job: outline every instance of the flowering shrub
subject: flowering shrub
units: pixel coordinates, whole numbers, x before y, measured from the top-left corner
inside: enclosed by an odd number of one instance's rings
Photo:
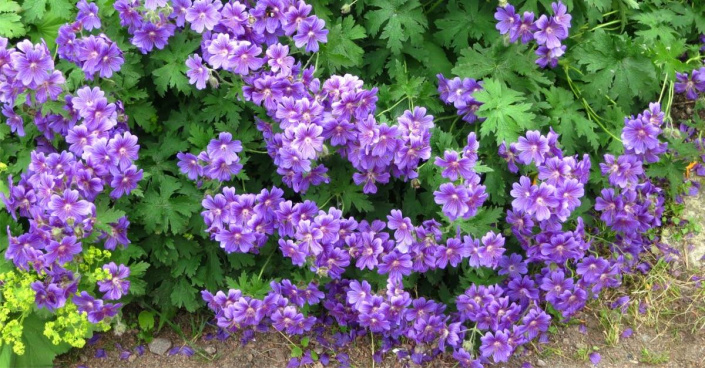
[[[27,336],[56,345],[82,346],[92,331],[121,325],[120,307],[136,298],[165,310],[211,308],[221,339],[240,332],[245,343],[258,331],[313,336],[332,350],[363,334],[371,336],[376,359],[393,350],[399,358],[420,365],[447,351],[465,368],[506,360],[534,339],[545,342],[551,321],[567,321],[606,288],[617,287],[626,273],[649,271],[641,256],[655,251],[668,259],[678,254],[658,239],[668,201],[699,187],[682,178],[704,173],[702,127],[693,122],[674,122],[670,115],[675,92],[694,99],[705,89],[700,55],[698,6],[648,4],[635,8],[555,2],[546,8],[531,3],[494,5],[462,0],[424,4],[414,0],[342,3],[295,0],[230,1],[206,0],[116,0],[113,5],[24,1],[25,12],[8,18],[20,25],[10,31],[0,25],[0,51],[0,98],[5,124],[1,129],[0,158],[8,175],[2,197],[7,211],[0,220],[8,228],[0,314],[0,339],[24,360]],[[319,357],[309,350],[291,359],[289,366],[307,365]],[[664,25],[663,16],[685,18],[675,30]],[[329,340],[324,333],[332,325],[345,326]],[[346,356],[328,356],[345,367]]]

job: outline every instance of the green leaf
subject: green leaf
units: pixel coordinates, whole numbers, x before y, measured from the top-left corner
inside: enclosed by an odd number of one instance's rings
[[[321,66],[326,68],[328,73],[332,74],[343,68],[348,68],[361,65],[364,50],[353,41],[363,39],[367,36],[365,30],[361,25],[355,24],[355,20],[352,16],[348,16],[341,19],[339,18],[336,23],[329,28],[328,43],[324,44],[321,48],[320,56]]]
[[[546,112],[546,116],[550,117],[550,124],[561,136],[560,138],[563,150],[568,154],[574,154],[578,152],[577,137],[584,137],[588,142],[594,151],[598,150],[600,144],[595,130],[599,128],[595,122],[586,118],[581,106],[574,98],[573,93],[563,88],[553,86],[549,89],[543,89],[542,91],[546,97],[546,101],[550,107]]]
[[[492,15],[493,10],[491,6],[486,3],[480,8],[480,1],[470,0],[453,0],[448,2],[447,7],[448,11],[443,18],[436,19],[435,23],[438,30],[435,35],[444,47],[451,47],[457,52],[469,47],[469,39],[479,40],[482,39],[488,41],[493,38],[497,38],[499,34],[496,32]]]
[[[138,318],[138,323],[141,329],[145,331],[148,331],[154,328],[155,322],[154,314],[153,313],[149,311],[144,310],[139,313]]]
[[[126,112],[132,123],[138,125],[148,133],[154,132],[157,128],[157,112],[150,101],[146,101],[140,103],[127,105],[125,108]]]
[[[381,30],[380,38],[387,41],[387,46],[394,54],[398,54],[402,51],[403,43],[410,40],[412,42],[420,42],[427,26],[427,20],[423,12],[421,5],[418,0],[388,0],[377,2],[371,5],[379,9],[367,13],[365,17],[367,20],[367,27],[372,35],[377,35]]]
[[[143,202],[137,207],[136,214],[143,219],[145,227],[148,231],[157,232],[163,232],[170,231],[174,234],[179,234],[186,231],[189,218],[193,214],[200,208],[200,203],[185,195],[178,195],[182,187],[181,183],[176,179],[170,176],[164,176],[162,180],[156,186],[154,181],[145,195]]]
[[[493,229],[491,225],[498,223],[499,219],[505,213],[501,207],[482,207],[474,217],[466,220],[457,220],[458,224],[463,232],[474,237],[480,237],[484,235],[489,231]]]
[[[49,8],[52,15],[58,18],[66,19],[67,23],[71,17],[72,19],[72,14],[76,8],[75,3],[70,0],[48,0]],[[100,9],[103,10],[103,8]]]
[[[510,85],[515,89],[536,92],[540,85],[548,85],[552,83],[538,67],[535,61],[535,55],[524,45],[513,44],[507,47],[500,42],[496,42],[491,46],[483,49],[478,42],[471,48],[463,50],[452,72],[458,76],[479,79],[490,76],[494,79]]]
[[[27,33],[35,43],[39,43],[42,39],[47,43],[47,47],[52,51],[57,46],[55,41],[60,27],[68,22],[65,18],[61,18],[52,13],[49,13],[42,18],[38,23],[35,23],[33,29]]]
[[[359,211],[364,213],[365,212],[371,211],[375,208],[372,203],[362,191],[360,187],[351,182],[350,182],[340,194],[341,194],[344,207],[347,212],[354,207]]]
[[[63,343],[59,345],[55,345],[44,335],[45,323],[47,323],[35,314],[31,314],[24,319],[22,339],[26,349],[24,354],[19,356],[13,354],[12,364],[9,367],[30,367],[34,368],[49,367],[53,367],[53,360],[58,355],[67,352],[70,348],[69,344]],[[2,347],[7,347],[7,344]]]
[[[185,75],[187,69],[185,62],[188,56],[196,50],[200,42],[200,39],[189,39],[188,33],[179,33],[169,42],[169,46],[162,50],[154,52],[152,57],[155,62],[157,67],[152,72],[157,92],[163,97],[166,92],[167,88],[172,88],[187,95],[191,94],[192,90],[189,84],[188,79]]]
[[[145,294],[147,285],[143,277],[150,266],[150,264],[142,261],[130,265],[130,274],[129,279],[131,283],[130,285],[129,294],[133,296],[140,296]]]
[[[25,0],[22,5],[23,11],[23,18],[27,21],[32,22],[40,19],[45,15],[46,9],[47,0]]]
[[[485,79],[482,90],[475,93],[475,98],[484,104],[477,110],[477,116],[487,118],[481,125],[480,131],[482,135],[487,135],[494,134],[498,144],[504,141],[509,143],[517,140],[525,131],[535,127],[534,121],[535,116],[531,111],[531,105],[525,102],[525,98],[522,93],[507,88],[503,83],[493,79]]]
[[[187,278],[180,278],[174,286],[172,293],[170,295],[170,299],[173,305],[177,307],[184,307],[187,311],[192,312],[196,311],[200,306],[200,301],[198,295],[198,290],[191,285]]]
[[[214,133],[212,127],[208,127],[201,124],[190,124],[189,127],[189,136],[188,140],[195,148],[200,149],[204,149],[207,145],[214,137]]]
[[[310,339],[307,335],[306,337],[302,338],[300,343],[303,348],[307,348],[309,344]]]
[[[226,283],[229,288],[241,290],[243,294],[256,298],[261,298],[269,292],[270,288],[268,281],[262,280],[255,276],[249,278],[247,272],[242,272],[237,280],[227,277],[226,278]]]
[[[296,346],[292,348],[291,353],[291,357],[296,358],[298,358],[302,356],[303,354],[303,352],[301,348],[297,346]]]
[[[199,115],[205,122],[213,122],[224,119],[228,126],[233,130],[238,128],[240,119],[240,113],[242,109],[233,95],[233,91],[228,91],[224,89],[208,95],[203,98],[203,113]],[[235,138],[243,140],[237,137]]]
[[[26,34],[26,30],[24,25],[21,21],[21,18],[19,14],[22,9],[15,1],[9,0],[0,0],[0,36],[10,38],[20,37]]]
[[[578,63],[586,67],[587,73],[583,79],[586,85],[583,89],[592,99],[605,105],[612,99],[626,111],[631,111],[633,100],[638,97],[646,101],[654,100],[659,88],[659,81],[656,76],[656,70],[650,59],[644,54],[644,50],[623,35],[616,35],[608,34],[601,30],[596,30],[590,39],[574,49],[573,54]]]

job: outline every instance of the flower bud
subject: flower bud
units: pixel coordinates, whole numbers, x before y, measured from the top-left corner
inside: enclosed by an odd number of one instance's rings
[[[341,13],[344,14],[348,14],[351,10],[351,5],[347,3],[341,7]]]
[[[209,85],[213,88],[217,88],[219,87],[219,83],[217,79],[211,75],[208,79],[208,81]]]

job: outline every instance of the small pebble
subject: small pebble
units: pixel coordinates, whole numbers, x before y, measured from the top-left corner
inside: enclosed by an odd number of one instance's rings
[[[248,362],[251,362],[253,359],[254,358],[252,354],[248,354],[246,357]]]
[[[216,348],[212,346],[207,346],[204,350],[206,353],[212,355],[216,353]]]
[[[149,351],[155,354],[162,356],[171,348],[172,344],[170,340],[163,338],[155,338],[148,344]]]
[[[544,361],[540,359],[538,359],[536,363],[537,366],[540,367],[546,367],[547,365],[548,364]]]
[[[132,363],[133,362],[136,360],[137,356],[138,355],[132,354],[128,357],[128,362]]]

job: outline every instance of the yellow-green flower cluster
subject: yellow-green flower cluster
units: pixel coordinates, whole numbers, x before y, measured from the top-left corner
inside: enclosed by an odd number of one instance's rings
[[[76,305],[72,303],[67,303],[64,307],[58,310],[56,315],[57,319],[46,323],[44,333],[55,345],[65,342],[74,347],[80,348],[84,346],[86,342],[85,337],[94,329],[105,331],[109,329],[109,324],[102,322],[95,324],[88,321],[86,312],[78,312]]]
[[[0,274],[0,282],[2,282],[2,301],[0,304],[0,339],[3,344],[13,346],[13,351],[17,354],[23,354],[25,349],[24,343],[22,341],[23,328],[22,321],[32,310],[34,302],[35,293],[30,287],[31,283],[36,280],[36,276],[29,273],[11,271]]]
[[[109,260],[111,256],[111,252],[107,250],[102,250],[94,246],[90,246],[83,254],[83,262],[79,264],[79,269],[83,272],[87,272],[91,269],[93,265],[100,263],[102,264]]]

